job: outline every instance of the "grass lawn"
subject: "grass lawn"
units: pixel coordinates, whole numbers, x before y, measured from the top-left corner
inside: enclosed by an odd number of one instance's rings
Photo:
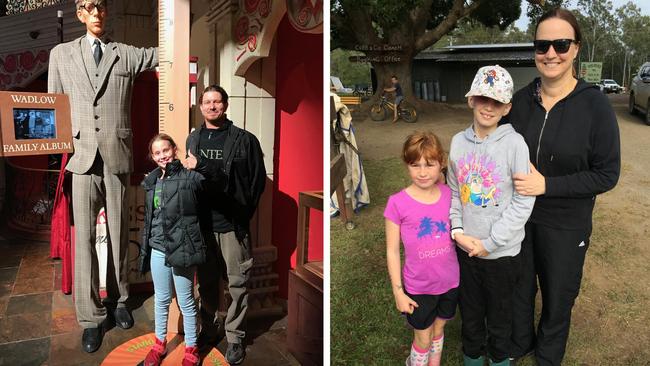
[[[409,182],[404,167],[398,158],[380,160],[366,160],[364,165],[371,195],[371,205],[353,217],[357,227],[351,231],[347,231],[339,219],[331,219],[331,365],[403,365],[409,352],[413,332],[407,327],[405,318],[396,311],[386,267],[383,209],[388,196],[407,186]],[[621,355],[615,351],[612,355],[607,329],[621,330],[625,326],[617,321],[602,325],[601,318],[627,309],[634,314],[621,314],[616,320],[637,318],[644,319],[646,296],[632,308],[629,307],[629,291],[625,290],[603,297],[594,279],[586,278],[576,307],[566,356],[563,365],[647,365],[647,350],[639,353],[626,352]],[[608,236],[622,234],[607,231],[615,225],[615,220],[608,225],[609,218],[603,218],[595,212],[595,228],[588,257],[593,256],[594,265],[616,265],[601,259],[608,257],[606,250],[612,250],[609,245],[599,247],[596,243],[606,241]],[[460,317],[458,311],[456,318],[448,323],[445,330],[445,346],[443,354],[443,365],[463,365],[460,338]],[[535,365],[531,357],[519,363],[520,366]],[[597,309],[591,310],[590,304],[600,304]],[[621,343],[622,350],[630,346]]]

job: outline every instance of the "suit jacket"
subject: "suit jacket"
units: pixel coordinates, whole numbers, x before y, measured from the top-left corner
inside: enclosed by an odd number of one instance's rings
[[[68,95],[71,107],[72,131],[74,152],[65,169],[76,174],[84,174],[91,168],[98,150],[108,170],[115,175],[133,172],[132,144],[132,135],[130,115],[132,86],[137,75],[142,71],[156,66],[158,62],[157,48],[138,48],[120,43],[108,42],[100,63],[96,67],[92,54],[91,48],[84,35],[78,39],[55,46],[50,53],[48,84],[48,93],[63,93]]]

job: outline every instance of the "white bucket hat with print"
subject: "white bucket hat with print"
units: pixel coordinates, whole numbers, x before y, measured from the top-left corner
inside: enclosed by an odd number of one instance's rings
[[[465,96],[467,97],[474,96],[485,96],[505,104],[510,103],[513,93],[513,80],[509,73],[502,67],[498,65],[491,66],[486,66],[482,67],[477,71],[469,91]]]

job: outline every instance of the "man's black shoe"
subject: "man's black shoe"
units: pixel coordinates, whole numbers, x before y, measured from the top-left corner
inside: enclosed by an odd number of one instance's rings
[[[228,346],[226,354],[226,359],[230,365],[237,365],[242,363],[244,359],[245,355],[245,348],[242,344],[238,343],[228,343]]]
[[[101,324],[97,327],[93,328],[85,328],[83,332],[82,339],[82,346],[84,351],[88,353],[93,353],[99,349],[102,343],[103,337],[103,327]]]
[[[131,315],[126,307],[117,307],[114,312],[114,318],[115,324],[119,327],[123,329],[128,329],[132,327],[134,323],[134,321]]]

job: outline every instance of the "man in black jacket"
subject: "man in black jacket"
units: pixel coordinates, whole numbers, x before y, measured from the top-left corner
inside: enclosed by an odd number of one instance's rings
[[[229,293],[232,298],[225,321],[225,330],[228,343],[226,358],[230,364],[238,364],[243,361],[245,354],[244,340],[246,332],[245,319],[248,306],[248,281],[253,262],[249,236],[249,223],[256,209],[265,184],[266,175],[261,148],[258,139],[251,133],[237,127],[225,115],[228,105],[228,95],[222,87],[215,85],[206,88],[199,99],[200,109],[204,118],[204,124],[188,136],[186,146],[189,154],[183,165],[188,169],[193,169],[203,174],[207,181],[206,193],[208,197],[209,208],[203,216],[211,225],[213,235],[205,235],[207,246],[206,263],[198,268],[199,291],[201,299],[202,330],[198,342],[201,349],[219,342],[217,334],[218,282],[224,264],[227,273]]]

